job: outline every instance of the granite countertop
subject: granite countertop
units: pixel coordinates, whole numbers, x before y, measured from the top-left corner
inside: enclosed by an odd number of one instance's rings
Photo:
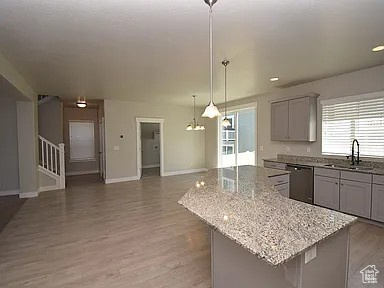
[[[179,201],[179,203],[221,233],[271,265],[276,266],[280,265],[300,254],[313,245],[323,240],[357,220],[357,218],[334,211],[293,200],[282,196],[274,189],[268,177],[281,175],[288,172],[254,166],[235,167],[210,170],[197,181],[195,186],[191,188]]]
[[[361,170],[357,170],[349,169],[347,166],[354,167],[349,164],[349,161],[334,159],[318,157],[295,156],[293,155],[283,155],[277,158],[265,159],[262,160],[273,162],[289,164],[306,166],[322,168],[345,171],[361,173],[370,174],[380,175],[384,175],[384,168],[382,167],[382,163],[367,162],[363,162],[357,167],[361,167]],[[340,165],[346,167],[338,167],[326,166],[327,164],[331,164]],[[372,168],[373,169],[365,170],[366,167]]]

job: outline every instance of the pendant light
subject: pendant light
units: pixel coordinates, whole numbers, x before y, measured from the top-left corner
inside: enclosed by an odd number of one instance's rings
[[[196,123],[195,112],[195,101],[196,95],[193,95],[193,121],[189,124],[187,125],[186,130],[189,131],[196,130],[194,131],[204,130],[206,130],[205,129],[204,125],[200,125],[197,121]]]
[[[224,65],[225,71],[224,85],[225,95],[225,116],[222,122],[222,126],[226,128],[226,127],[231,126],[231,123],[227,117],[227,67],[231,61],[225,60],[223,61],[222,62],[223,67]]]
[[[213,32],[212,25],[213,27],[212,18],[212,9],[213,5],[218,1],[216,0],[204,0],[204,1],[209,7],[209,38],[210,60],[210,101],[206,108],[205,109],[203,115],[202,113],[202,117],[206,117],[211,118],[222,116],[221,115],[218,109],[215,105],[213,101]]]

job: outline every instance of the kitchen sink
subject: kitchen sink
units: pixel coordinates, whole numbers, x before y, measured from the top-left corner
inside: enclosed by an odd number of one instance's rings
[[[338,168],[351,170],[360,171],[370,171],[374,169],[370,167],[351,166],[342,165],[332,164],[326,164],[325,167]]]

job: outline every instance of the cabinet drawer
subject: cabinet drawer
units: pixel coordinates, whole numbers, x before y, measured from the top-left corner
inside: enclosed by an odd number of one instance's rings
[[[285,174],[287,175],[282,175],[271,177],[269,178],[273,186],[283,184],[289,183],[289,174]]]
[[[289,198],[289,183],[285,183],[287,184],[282,184],[274,186],[276,190],[280,193],[281,196]]]
[[[384,185],[380,185],[374,184],[372,186],[372,204],[371,219],[377,221],[384,222]]]
[[[373,175],[373,183],[378,184],[384,185],[384,175]]]
[[[341,179],[349,180],[354,181],[367,183],[371,183],[372,181],[372,175],[370,174],[366,174],[362,173],[345,171],[341,171]]]
[[[264,161],[264,167],[269,168],[284,170],[286,169],[286,164],[284,163],[274,162],[268,161]]]
[[[314,174],[317,175],[326,177],[339,178],[340,178],[340,171],[338,170],[322,168],[319,168],[315,167],[314,170]]]

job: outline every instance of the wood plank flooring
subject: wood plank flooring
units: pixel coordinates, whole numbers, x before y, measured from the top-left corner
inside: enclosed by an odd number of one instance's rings
[[[26,200],[25,199],[21,199],[16,195],[13,195],[9,196],[1,196],[0,199],[0,232],[4,229],[9,222],[16,213],[19,210]]]
[[[67,190],[41,193],[39,197],[27,201],[4,230],[0,234],[0,287],[12,288],[16,287],[63,288],[75,287],[90,288],[138,287],[145,288],[169,288],[210,287],[210,241],[207,227],[195,217],[178,205],[177,201],[196,180],[200,174],[193,174],[106,185],[97,181],[97,176],[78,177],[69,179]],[[361,287],[384,287],[380,286],[363,286],[358,270],[369,264],[376,264],[378,269],[384,274],[384,229],[364,223],[357,223],[352,229],[351,245],[350,288]],[[383,275],[379,274],[379,283],[383,283]]]

